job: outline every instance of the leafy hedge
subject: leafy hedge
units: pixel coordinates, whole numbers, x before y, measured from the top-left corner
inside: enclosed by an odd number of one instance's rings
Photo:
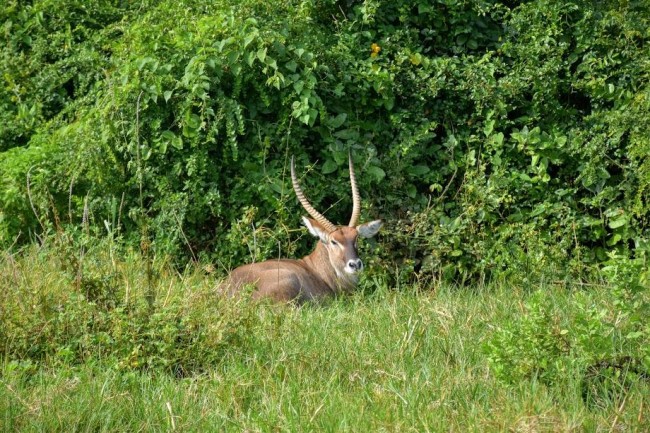
[[[456,1],[343,1],[239,2],[198,0],[151,2],[40,0],[29,2],[11,1],[0,9],[3,74],[0,101],[0,240],[3,246],[24,242],[51,230],[72,230],[87,216],[98,235],[115,234],[136,245],[144,237],[156,251],[183,259],[199,254],[228,268],[255,257],[298,254],[307,251],[313,241],[291,237],[301,211],[293,196],[287,174],[287,158],[295,154],[300,167],[309,167],[303,181],[311,200],[334,220],[346,221],[350,207],[346,165],[348,151],[352,151],[358,170],[366,217],[383,217],[389,223],[375,256],[388,269],[400,268],[407,279],[415,275],[455,280],[501,277],[540,278],[546,272],[576,273],[607,258],[608,250],[627,256],[646,249],[650,168],[649,5],[645,2],[534,1],[530,2]]]

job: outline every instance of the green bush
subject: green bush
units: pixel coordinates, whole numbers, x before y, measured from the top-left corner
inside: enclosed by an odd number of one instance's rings
[[[629,386],[640,379],[650,380],[650,329],[647,318],[650,311],[649,282],[646,249],[639,249],[639,257],[632,259],[613,255],[604,270],[607,284],[602,287],[611,292],[612,301],[605,303],[595,303],[589,292],[577,292],[573,297],[575,301],[567,305],[556,306],[550,293],[537,292],[527,301],[524,314],[506,325],[498,327],[485,346],[492,370],[498,378],[510,383],[515,383],[525,378],[535,378],[548,385],[552,385],[565,378],[568,371],[577,371],[582,375],[583,397],[588,403],[597,404],[605,398],[622,397]]]
[[[487,344],[488,353],[492,369],[497,377],[511,383],[515,383],[523,379],[534,377],[547,384],[552,384],[559,377],[565,376],[567,371],[572,365],[567,362],[571,347],[568,337],[568,330],[562,327],[557,312],[549,307],[549,297],[540,292],[536,292],[526,304],[526,310],[524,315],[498,330]]]
[[[113,0],[94,0],[90,1],[70,0],[59,0],[22,1],[10,0],[0,7],[0,20],[2,24],[0,56],[3,74],[0,89],[0,151],[30,144],[31,137],[50,120],[57,118],[66,122],[73,121],[79,105],[86,106],[96,90],[96,86],[105,78],[105,72],[109,67],[110,50],[109,45],[121,32],[118,22],[138,8],[135,3]]]
[[[3,343],[0,354],[6,363],[29,369],[37,365],[69,365],[98,362],[121,371],[140,370],[162,371],[177,375],[195,374],[218,365],[232,355],[246,352],[256,345],[256,329],[265,312],[250,308],[245,299],[237,301],[225,298],[217,293],[215,283],[194,269],[180,275],[170,272],[166,263],[153,263],[153,277],[149,282],[144,272],[148,264],[136,255],[118,251],[107,245],[86,250],[78,243],[61,242],[57,248],[42,250],[31,248],[18,255],[5,254],[1,260],[0,339]],[[123,254],[130,258],[124,261],[115,256]],[[162,278],[170,286],[162,287],[159,282]]]
[[[128,245],[149,244],[157,254],[170,254],[180,264],[195,255],[217,262],[219,273],[251,259],[302,254],[311,249],[312,239],[292,237],[301,212],[289,185],[287,161],[295,154],[310,199],[334,221],[347,221],[350,205],[346,160],[352,151],[364,200],[363,216],[384,218],[389,224],[371,261],[380,258],[389,280],[398,278],[392,270],[408,268],[412,277],[460,282],[502,278],[581,278],[586,270],[607,260],[608,251],[632,255],[636,240],[648,239],[649,132],[648,39],[650,8],[645,2],[532,1],[519,4],[480,1],[264,2],[194,1],[65,3],[60,9],[45,0],[25,4],[13,2],[3,8],[4,34],[3,69],[7,69],[0,116],[10,128],[2,131],[0,237],[3,247],[79,224],[85,215],[109,232],[118,231]],[[30,98],[21,109],[13,88]],[[27,67],[14,62],[19,56],[32,60]],[[75,91],[65,93],[71,75]]]

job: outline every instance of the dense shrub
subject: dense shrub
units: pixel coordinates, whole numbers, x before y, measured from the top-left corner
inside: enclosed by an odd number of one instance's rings
[[[117,23],[135,9],[134,2],[99,0],[88,1],[72,0],[15,1],[9,0],[0,9],[0,21],[3,25],[1,38],[3,42],[0,49],[3,75],[0,90],[0,151],[30,144],[31,137],[48,121],[57,117],[70,122],[75,118],[75,110],[94,92],[96,85],[104,79],[106,70],[109,66],[110,44],[121,32]]]
[[[594,404],[611,397],[623,398],[630,385],[640,380],[650,380],[650,329],[647,318],[650,313],[650,275],[647,262],[647,250],[642,247],[636,260],[612,255],[604,271],[606,286],[611,292],[612,301],[595,303],[588,291],[576,292],[574,305],[556,305],[552,293],[536,292],[526,303],[525,310],[510,323],[499,326],[486,344],[486,351],[493,371],[498,378],[513,384],[525,378],[534,378],[547,385],[553,385],[564,379],[569,371],[580,372],[583,391],[583,397],[587,403]]]
[[[376,254],[386,269],[412,269],[407,275],[458,281],[481,278],[555,278],[559,275],[579,275],[585,267],[605,261],[610,250],[629,258],[647,235],[649,169],[648,3],[642,2],[535,1],[522,3],[477,1],[239,2],[196,0],[180,2],[66,2],[59,8],[46,0],[4,6],[3,68],[13,72],[5,76],[0,116],[7,126],[1,134],[0,240],[4,246],[89,218],[132,245],[151,245],[155,251],[172,255],[181,263],[194,254],[218,263],[220,272],[249,259],[306,252],[312,240],[296,241],[288,227],[296,227],[300,211],[287,180],[287,158],[295,153],[300,167],[308,167],[303,182],[311,200],[334,220],[346,221],[350,205],[346,165],[347,153],[352,150],[365,200],[364,215],[385,218],[389,223]],[[25,66],[15,60],[20,56],[31,59]]]
[[[146,278],[147,264],[136,255],[122,252],[126,260],[116,259],[112,254],[121,254],[106,243],[85,251],[80,244],[65,241],[50,250],[29,249],[16,256],[4,254],[0,262],[0,342],[0,355],[5,362],[27,370],[38,365],[72,365],[88,362],[99,362],[108,367],[123,371],[152,370],[178,375],[196,374],[219,365],[233,355],[245,354],[257,344],[257,337],[263,333],[255,329],[263,320],[263,315],[273,314],[272,310],[267,311],[251,308],[245,299],[234,301],[218,295],[213,282],[194,268],[180,275],[169,274],[168,263],[153,262],[153,273],[160,277]],[[161,279],[170,284],[163,287],[157,282]]]

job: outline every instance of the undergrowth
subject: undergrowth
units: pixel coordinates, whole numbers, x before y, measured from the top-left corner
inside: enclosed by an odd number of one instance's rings
[[[603,280],[589,286],[559,282],[533,285],[499,283],[463,288],[441,285],[390,288],[374,274],[362,281],[361,290],[323,306],[277,306],[219,297],[216,280],[196,263],[179,272],[160,257],[152,257],[152,276],[148,279],[144,259],[137,253],[115,246],[110,240],[82,251],[60,239],[14,253],[3,252],[0,267],[0,333],[2,365],[0,371],[0,431],[161,431],[490,431],[647,430],[650,426],[646,412],[650,399],[647,371],[647,324],[642,318],[623,314],[611,295],[617,281]],[[640,290],[636,302],[647,301],[646,293]],[[617,271],[621,282],[631,276]]]
[[[101,245],[84,253],[71,251],[66,242],[56,242],[52,245],[30,248],[17,255],[3,253],[0,286],[0,337],[4,358],[14,368],[31,370],[40,365],[54,366],[98,362],[120,371],[143,370],[159,370],[179,376],[199,373],[219,363],[221,359],[234,351],[243,350],[255,344],[256,335],[251,331],[262,319],[246,306],[246,299],[228,300],[217,295],[215,282],[194,266],[180,273],[159,259],[153,258],[154,276],[150,281],[146,274],[147,265],[145,260],[127,251],[127,260],[115,258],[116,251]]]

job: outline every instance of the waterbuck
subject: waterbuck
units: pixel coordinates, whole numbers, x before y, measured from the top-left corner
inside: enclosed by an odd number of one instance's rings
[[[340,293],[350,292],[356,287],[363,264],[357,253],[357,237],[370,238],[377,234],[383,224],[380,219],[357,226],[361,205],[351,155],[349,155],[349,167],[353,204],[352,215],[348,226],[336,226],[312,207],[302,191],[295,173],[295,166],[293,156],[291,160],[291,175],[293,188],[299,201],[311,218],[303,217],[303,222],[311,234],[319,240],[313,252],[301,259],[274,259],[259,263],[248,264],[237,268],[231,272],[224,284],[229,293],[235,295],[246,287],[254,286],[252,298],[268,298],[280,302],[293,301],[299,303],[335,296]]]

